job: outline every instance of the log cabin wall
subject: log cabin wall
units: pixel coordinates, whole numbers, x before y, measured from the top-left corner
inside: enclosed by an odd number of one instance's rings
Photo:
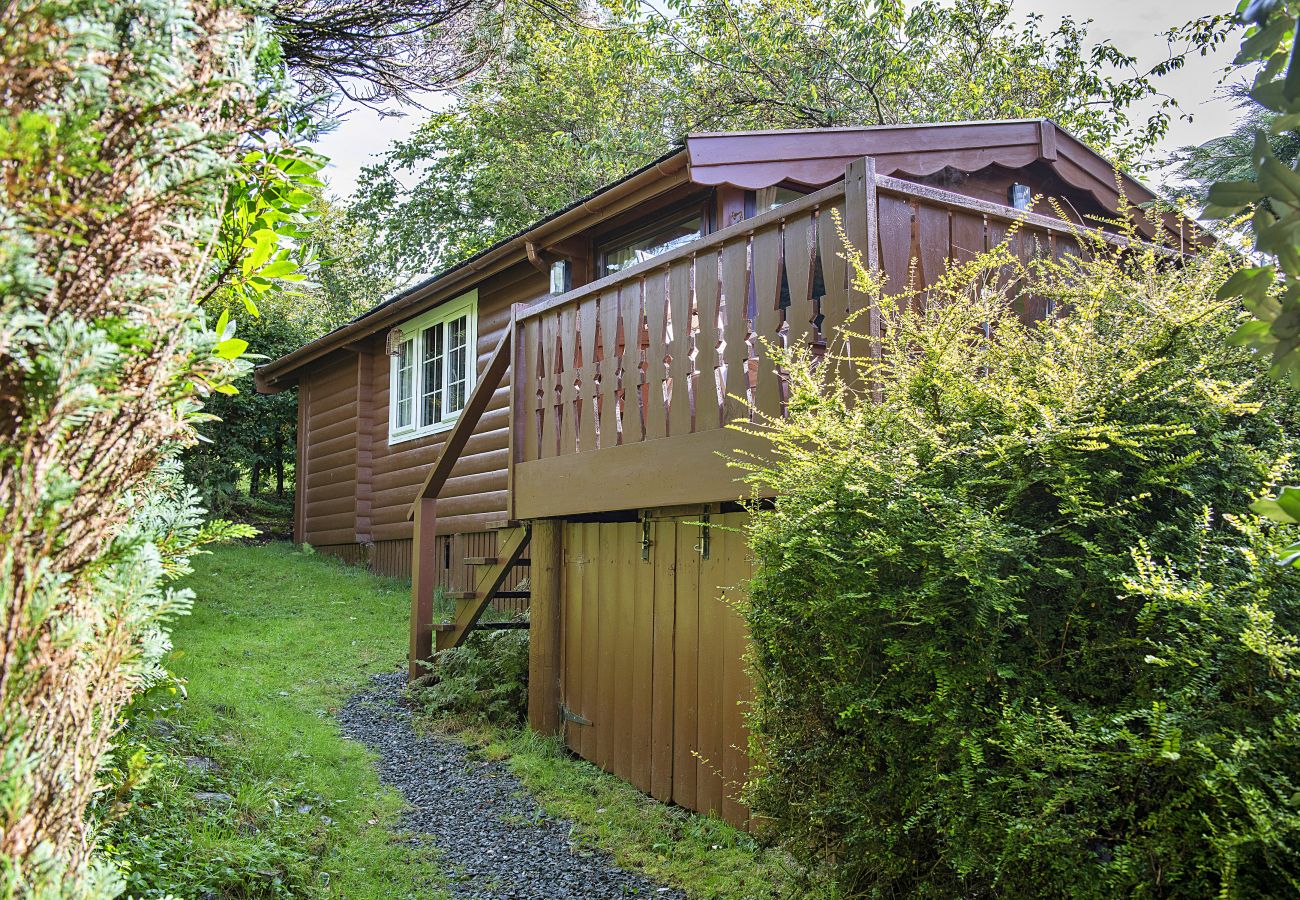
[[[379,575],[410,578],[412,525],[406,515],[428,467],[436,458],[448,432],[388,445],[390,357],[384,353],[384,334],[378,334],[349,349],[338,350],[305,372],[300,383],[300,472],[306,472],[294,537],[349,563],[365,563]],[[506,506],[510,387],[508,379],[497,392],[442,492],[438,519],[440,584],[450,590],[468,590],[471,573],[463,562],[466,556],[490,556],[496,552],[496,536],[489,523],[505,518]],[[480,373],[509,321],[511,305],[540,297],[549,289],[545,275],[524,261],[488,278],[478,285],[476,365]],[[520,567],[507,585],[512,587],[527,571]]]

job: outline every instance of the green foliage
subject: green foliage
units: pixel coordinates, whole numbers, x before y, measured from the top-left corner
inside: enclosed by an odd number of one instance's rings
[[[1231,173],[1236,177],[1216,182],[1209,187],[1205,216],[1212,219],[1231,218],[1252,207],[1251,228],[1258,252],[1266,257],[1224,288],[1224,297],[1239,297],[1253,311],[1256,321],[1244,324],[1234,339],[1273,356],[1274,373],[1300,383],[1300,236],[1300,177],[1294,161],[1278,158],[1278,138],[1300,127],[1300,66],[1292,61],[1300,40],[1297,18],[1300,14],[1300,3],[1277,0],[1241,0],[1237,17],[1248,27],[1235,62],[1238,66],[1260,64],[1247,96],[1264,111],[1255,121],[1248,164]]]
[[[421,681],[412,696],[426,715],[444,729],[461,729],[474,725],[521,725],[526,717],[528,682],[528,632],[524,630],[484,630],[475,632],[462,647],[442,651],[437,654],[431,673]]]
[[[258,296],[258,316],[241,321],[239,334],[253,358],[275,359],[348,322],[375,303],[394,285],[391,278],[367,265],[363,251],[373,240],[365,226],[347,219],[340,208],[328,200],[318,188],[312,188],[312,205],[285,221],[295,235],[293,280],[274,283],[263,277],[261,282],[272,285]],[[200,489],[205,504],[215,512],[257,522],[267,521],[263,491],[273,488],[275,499],[285,504],[293,499],[297,428],[297,396],[293,390],[267,395],[256,392],[250,370],[235,381],[230,389],[208,399],[204,411],[212,416],[200,429],[203,440],[185,451],[184,458],[188,479]],[[210,305],[225,304],[225,311],[243,315],[242,294],[234,290],[215,296]]]
[[[1239,100],[1242,116],[1229,134],[1218,136],[1199,145],[1180,148],[1174,159],[1178,165],[1177,174],[1186,181],[1195,200],[1204,205],[1210,185],[1217,182],[1246,180],[1253,176],[1252,154],[1257,134],[1265,133],[1274,157],[1286,165],[1293,166],[1300,155],[1300,129],[1288,129],[1274,132],[1272,126],[1278,114],[1271,112],[1251,99],[1243,85],[1230,90]]]
[[[435,114],[413,135],[364,172],[353,214],[382,236],[374,251],[387,267],[404,275],[436,272],[664,153],[691,131],[881,124],[1049,116],[1124,163],[1132,162],[1163,135],[1171,107],[1168,99],[1149,120],[1134,124],[1128,115],[1134,103],[1159,98],[1155,79],[1219,37],[1213,29],[1187,32],[1168,60],[1149,72],[1133,72],[1133,60],[1108,43],[1090,45],[1084,25],[1069,19],[1050,31],[1032,16],[1025,22],[1002,0],[907,5],[899,0],[865,4],[851,0],[681,0],[665,9],[613,0],[587,9],[592,27],[578,27],[521,12],[501,60],[490,63],[458,92],[458,103]]]
[[[887,297],[861,273],[859,287],[882,308],[881,354],[814,370],[798,351],[789,360],[792,417],[758,426],[772,441],[771,463],[746,462],[750,480],[778,498],[753,509],[751,543],[758,562],[748,609],[757,697],[750,720],[755,771],[748,798],[810,867],[821,865],[849,896],[1293,896],[1300,887],[1300,641],[1300,574],[1267,561],[1276,542],[1297,536],[1250,515],[1248,505],[1293,470],[1300,420],[1296,395],[1268,377],[1262,360],[1227,341],[1246,314],[1215,295],[1237,270],[1227,250],[1176,261],[1157,249],[1094,245],[1087,261],[1039,261],[1020,269],[1003,248],[953,271],[928,294]],[[1068,312],[1033,325],[1021,324],[1013,285]]]
[[[205,402],[250,368],[230,317],[199,308],[209,296],[248,297],[294,276],[290,226],[302,199],[293,192],[316,164],[293,148],[301,131],[284,123],[283,85],[259,66],[266,38],[237,5],[196,0],[20,0],[0,9],[0,169],[0,425],[0,606],[4,611],[0,693],[0,895],[48,898],[114,897],[122,886],[114,867],[94,857],[95,835],[85,813],[99,787],[97,773],[133,694],[167,680],[161,666],[169,621],[189,608],[191,595],[170,585],[202,542],[248,533],[221,521],[203,525],[195,494],[181,483],[174,455],[193,438]],[[142,777],[138,766],[126,765],[123,785]]]
[[[304,279],[304,267],[311,261],[308,225],[316,204],[316,193],[324,187],[316,175],[328,160],[305,147],[281,141],[247,153],[228,181],[224,209],[214,248],[214,277],[203,301],[224,294],[227,304],[237,300],[252,317],[259,314],[257,298]]]
[[[119,784],[110,797],[109,822],[101,841],[103,855],[121,870],[130,897],[304,897],[313,893],[315,856],[320,853],[330,830],[322,816],[330,807],[299,783],[264,779],[248,769],[221,744],[174,723],[160,704],[137,701],[127,729],[119,736],[105,773]]]

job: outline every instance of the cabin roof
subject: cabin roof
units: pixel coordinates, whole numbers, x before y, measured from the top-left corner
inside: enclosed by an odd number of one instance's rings
[[[841,178],[848,163],[865,156],[874,158],[877,174],[920,178],[950,167],[972,173],[996,164],[1013,170],[1041,161],[1071,187],[1090,193],[1104,208],[1115,209],[1122,189],[1131,202],[1140,204],[1156,198],[1150,190],[1125,174],[1117,177],[1113,164],[1047,119],[1014,120],[689,134],[681,146],[462,261],[391,296],[352,321],[255,370],[258,390],[272,392],[286,388],[300,368],[339,348],[346,347],[465,290],[492,271],[527,259],[529,250],[583,219],[594,225],[610,205],[654,182],[685,171],[687,182],[705,186],[731,185],[749,190],[790,182],[816,188]]]

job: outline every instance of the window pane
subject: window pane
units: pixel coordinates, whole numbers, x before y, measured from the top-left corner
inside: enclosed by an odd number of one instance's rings
[[[397,370],[396,427],[400,429],[409,427],[412,423],[412,412],[414,388],[414,349],[412,339],[401,342],[396,362]]]
[[[445,348],[444,339],[444,326],[440,323],[429,328],[423,332],[423,398],[421,416],[421,426],[436,424],[443,416],[443,404],[444,382],[443,372]]]
[[[756,193],[756,213],[762,213],[794,201],[805,195],[801,192],[790,188],[777,186],[759,189]]]
[[[648,235],[629,242],[608,247],[602,253],[602,275],[608,275],[697,239],[702,235],[703,219],[699,214],[671,224]]]
[[[469,352],[468,341],[468,316],[463,316],[449,322],[447,344],[448,348],[446,408],[446,414],[458,413],[463,409],[466,399]]]

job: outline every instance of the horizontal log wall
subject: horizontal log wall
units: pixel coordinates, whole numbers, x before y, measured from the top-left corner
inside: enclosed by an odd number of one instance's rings
[[[307,433],[301,454],[305,469],[299,473],[300,508],[303,520],[300,532],[302,541],[323,547],[356,543],[356,475],[357,361],[356,354],[338,354],[326,364],[316,368],[304,379],[308,382],[300,393],[304,407],[301,418]]]
[[[337,351],[303,375],[300,392],[301,470],[304,474],[295,535],[325,552],[355,562],[366,562],[377,573],[404,578],[410,577],[412,526],[406,515],[428,467],[436,458],[448,432],[388,445],[390,358],[384,352],[385,334],[378,334],[358,345]],[[486,556],[495,551],[496,534],[485,530],[490,523],[506,517],[510,387],[508,378],[497,392],[439,497],[437,532],[442,537],[459,536],[455,544],[444,541],[440,555],[445,564],[438,583],[451,590],[469,589],[472,575],[462,563],[465,556]],[[487,279],[478,287],[477,364],[480,373],[509,322],[512,304],[535,299],[548,289],[544,274],[522,262]],[[521,569],[506,583],[513,588],[526,571]]]

